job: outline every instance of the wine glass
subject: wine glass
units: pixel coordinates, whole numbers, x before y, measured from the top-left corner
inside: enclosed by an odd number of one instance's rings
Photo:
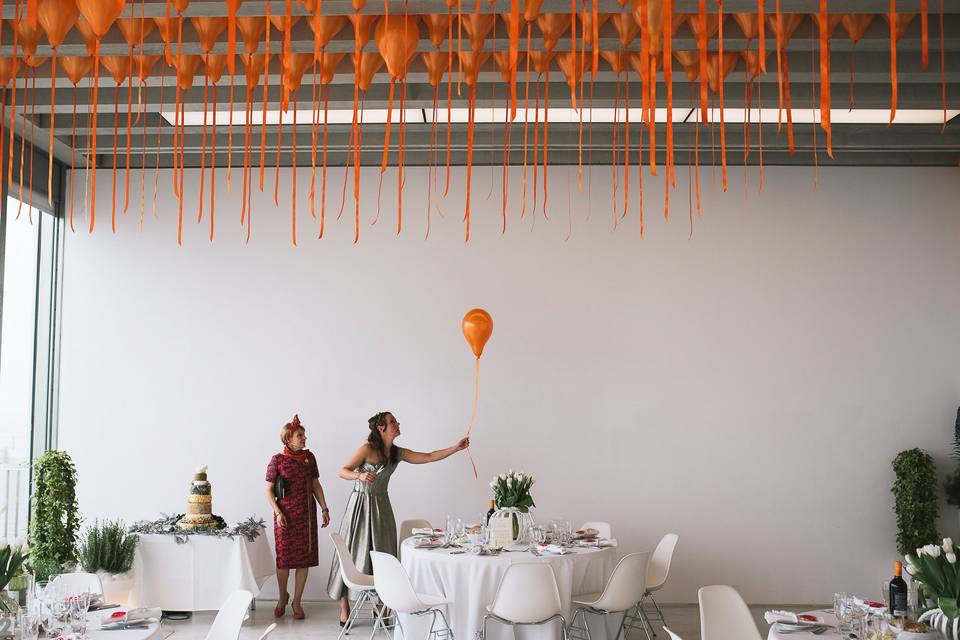
[[[17,617],[17,624],[20,631],[19,634],[20,640],[38,640],[39,628],[40,615],[39,611],[28,609],[30,608],[22,607],[18,610]]]

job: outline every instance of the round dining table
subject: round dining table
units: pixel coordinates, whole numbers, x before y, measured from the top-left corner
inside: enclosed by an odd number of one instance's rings
[[[564,555],[542,553],[535,555],[528,550],[504,551],[496,555],[478,555],[456,548],[416,548],[414,538],[409,538],[401,545],[401,561],[416,592],[441,596],[451,601],[445,611],[456,640],[476,640],[488,605],[493,603],[501,580],[510,564],[526,562],[547,563],[552,567],[556,578],[565,620],[569,624],[574,609],[572,601],[575,596],[602,592],[618,560],[616,546],[601,548],[574,548]],[[536,627],[530,626],[516,627],[513,634],[510,627],[490,620],[487,626],[487,640],[553,640],[559,638],[559,622]],[[587,615],[592,640],[614,640],[623,614],[605,616]],[[396,638],[406,635],[406,640],[426,640],[431,616],[401,616]]]

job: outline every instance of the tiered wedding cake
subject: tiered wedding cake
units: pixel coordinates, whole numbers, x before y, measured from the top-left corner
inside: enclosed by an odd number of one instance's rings
[[[183,529],[217,529],[220,525],[218,519],[212,515],[212,503],[211,486],[207,478],[207,467],[205,465],[198,468],[192,482],[188,498],[187,513],[178,521],[177,526]]]

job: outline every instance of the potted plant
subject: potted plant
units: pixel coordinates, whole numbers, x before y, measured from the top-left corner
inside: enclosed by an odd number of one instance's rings
[[[501,514],[506,512],[511,514],[513,539],[517,540],[523,531],[520,525],[521,516],[518,514],[529,514],[529,510],[536,506],[529,491],[535,482],[535,477],[521,472],[516,473],[511,469],[507,474],[500,474],[491,481],[490,486],[494,490],[495,505]],[[532,520],[532,518],[528,515],[524,520]]]
[[[47,451],[36,459],[34,466],[33,493],[30,526],[31,563],[37,580],[46,580],[50,576],[61,572],[65,566],[75,563],[77,559],[77,540],[80,521],[76,496],[76,470],[69,455],[62,451]]]
[[[25,565],[28,555],[27,549],[23,542],[19,540],[11,542],[0,540],[0,637],[4,638],[13,637],[17,612],[20,605],[18,590],[27,586],[28,579],[25,573]]]
[[[904,556],[925,545],[936,542],[939,538],[936,523],[938,515],[937,474],[933,458],[926,452],[916,448],[900,452],[892,463],[896,478],[892,490],[895,496],[895,509],[898,529],[897,538],[897,548],[900,554]]]
[[[907,562],[907,571],[914,580],[921,583],[925,595],[933,601],[932,606],[920,616],[919,621],[928,621],[941,632],[943,638],[954,640],[959,637],[960,613],[960,574],[957,563],[958,549],[950,538],[944,538],[941,545],[927,544],[905,554]]]
[[[138,536],[128,531],[126,525],[120,520],[113,521],[107,520],[101,524],[95,520],[94,525],[86,529],[82,537],[80,549],[80,561],[85,571],[96,574],[100,577],[104,592],[105,601],[130,606],[130,597],[134,584],[132,569]]]

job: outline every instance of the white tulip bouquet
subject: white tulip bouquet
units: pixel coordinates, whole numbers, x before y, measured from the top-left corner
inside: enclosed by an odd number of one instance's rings
[[[527,513],[535,504],[530,493],[530,489],[535,482],[535,478],[521,471],[516,473],[512,469],[507,473],[498,475],[489,483],[494,492],[496,507],[501,508],[515,508],[522,513]]]
[[[915,554],[906,554],[907,571],[916,581],[922,584],[921,588],[927,597],[934,599],[941,612],[952,621],[960,617],[960,568],[957,548],[950,538],[944,538],[941,545],[929,544],[917,549]]]

